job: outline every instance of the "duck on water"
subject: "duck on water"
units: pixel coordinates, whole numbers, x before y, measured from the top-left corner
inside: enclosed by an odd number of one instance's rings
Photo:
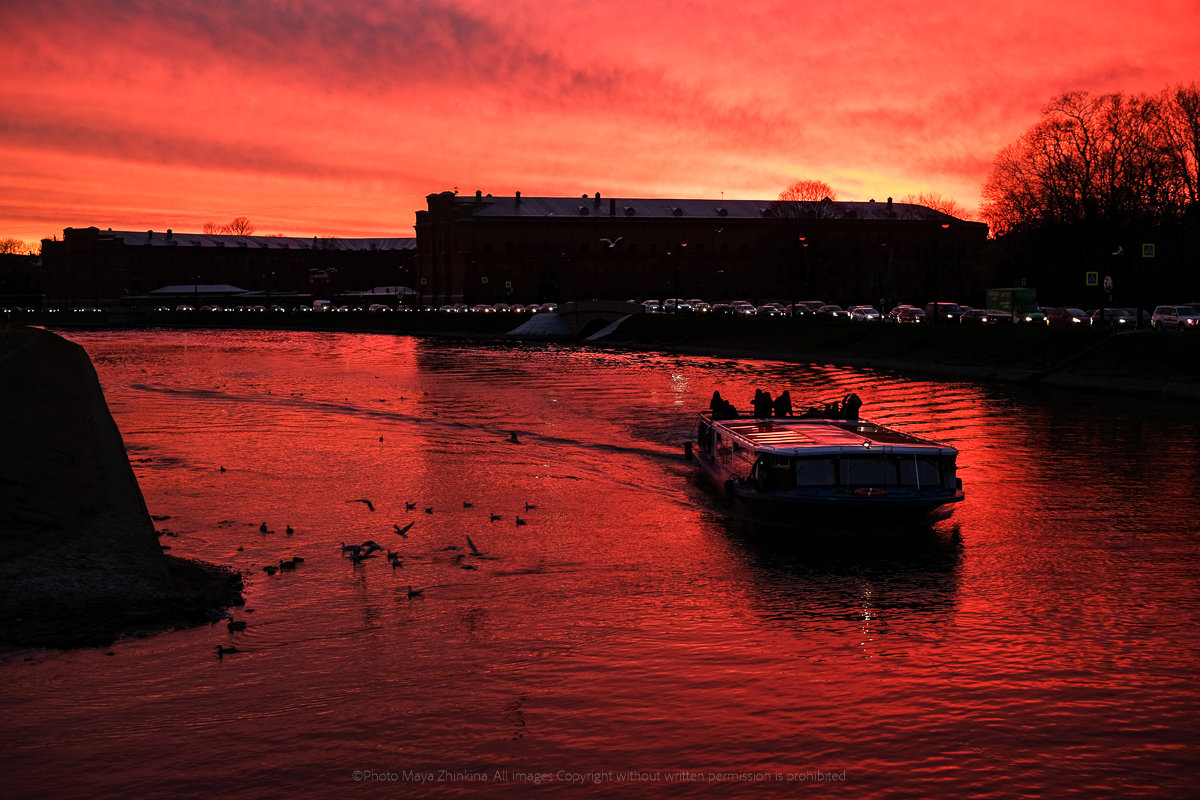
[[[925,439],[862,419],[859,414],[862,403],[856,394],[847,395],[842,401],[817,405],[793,415],[789,395],[782,404],[760,389],[751,414],[743,415],[715,391],[709,410],[699,413],[693,441],[686,442],[685,454],[696,459],[703,475],[732,503],[744,503],[748,510],[803,524],[817,518],[847,522],[907,522],[924,520],[937,510],[965,499],[961,481],[956,474],[957,449],[949,445]]]

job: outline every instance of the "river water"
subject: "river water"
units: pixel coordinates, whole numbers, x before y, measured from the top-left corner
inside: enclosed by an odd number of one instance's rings
[[[233,566],[247,572],[243,632],[219,624],[119,641],[109,649],[17,652],[4,657],[0,759],[8,797],[516,797],[575,784],[575,796],[794,796],[804,790],[849,797],[1189,797],[1200,791],[1200,580],[1200,411],[1192,407],[916,378],[836,366],[368,335],[157,331],[67,333],[91,355],[158,529],[172,554]],[[956,445],[967,500],[926,530],[861,533],[770,526],[739,518],[697,482],[680,446],[715,388],[744,408],[756,388],[789,389],[797,405],[859,393],[866,417]],[[354,565],[339,545],[370,540],[403,554],[403,567],[377,555]],[[301,555],[297,569],[268,576],[261,567]],[[218,659],[217,644],[240,650]]]

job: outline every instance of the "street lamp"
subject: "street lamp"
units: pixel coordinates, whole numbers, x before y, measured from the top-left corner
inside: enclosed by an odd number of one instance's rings
[[[802,235],[797,238],[800,243],[800,254],[803,261],[803,267],[805,274],[804,282],[807,289],[809,280],[808,271],[807,246],[806,235]],[[795,271],[793,269],[792,280],[792,292],[791,315],[794,319],[796,315],[797,295]]]

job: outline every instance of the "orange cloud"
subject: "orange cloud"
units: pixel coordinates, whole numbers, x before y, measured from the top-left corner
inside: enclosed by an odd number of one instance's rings
[[[204,222],[248,215],[260,230],[301,235],[406,235],[426,194],[454,187],[495,193],[683,196],[772,197],[797,176],[824,179],[846,200],[934,191],[973,210],[994,153],[1034,124],[1044,103],[1064,90],[1154,92],[1200,75],[1200,7],[1181,0],[1147,0],[1133,9],[1067,0],[1051,7],[1023,0],[992,8],[944,0],[884,5],[857,0],[826,4],[673,1],[416,0],[267,3],[125,0],[69,0],[49,5],[0,6],[0,24],[12,44],[0,57],[0,236],[36,240],[69,226],[198,229]]]

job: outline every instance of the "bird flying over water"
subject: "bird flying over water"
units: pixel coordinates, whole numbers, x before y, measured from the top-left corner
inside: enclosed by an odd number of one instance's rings
[[[515,431],[511,431],[510,436],[508,440],[511,443],[518,444],[522,444],[518,437],[517,433]]]
[[[616,239],[600,238],[599,241],[605,245],[610,248],[614,247],[624,237],[617,237]]]
[[[402,527],[396,524],[393,525],[395,532],[403,538],[407,538],[407,534],[408,530],[412,528],[415,523],[415,520]]]
[[[414,589],[410,584],[407,588],[407,594],[410,599],[414,597],[423,595],[423,589]]]
[[[414,502],[410,502],[406,501],[405,504],[406,510],[411,510],[415,509],[416,505],[416,503]]]
[[[477,547],[469,535],[465,537],[469,546],[472,556],[481,556],[486,554],[483,552],[479,551]]]
[[[363,498],[346,502],[360,502],[366,504],[370,511],[374,511],[375,509],[372,501],[368,499]]]

